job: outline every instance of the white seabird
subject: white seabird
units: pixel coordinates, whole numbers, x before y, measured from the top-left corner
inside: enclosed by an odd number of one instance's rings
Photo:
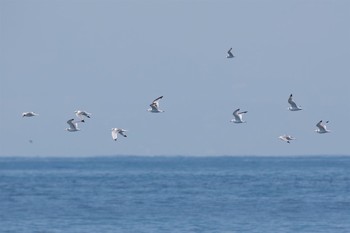
[[[80,120],[81,118],[81,122],[85,122],[85,117],[90,118],[91,115],[92,114],[85,111],[78,110],[76,111],[75,112],[76,115]]]
[[[227,53],[227,56],[225,57],[229,58],[233,58],[234,56],[231,51],[233,49],[231,48],[230,48]]]
[[[73,132],[81,130],[78,128],[78,122],[75,121],[74,123],[74,119],[71,119],[67,121],[67,122],[69,126],[70,127],[65,129],[68,130],[66,131]]]
[[[159,109],[159,100],[163,98],[163,96],[161,96],[157,98],[150,104],[151,109],[150,107],[147,111],[154,113],[160,113],[165,111]]]
[[[22,115],[22,117],[30,117],[37,116],[40,115],[34,112],[23,112]]]
[[[286,143],[290,143],[291,140],[293,140],[297,139],[289,135],[284,135],[277,137],[283,141],[288,142]]]
[[[239,112],[240,110],[239,108],[237,109],[233,112],[234,119],[231,120],[231,122],[238,123],[246,123],[246,121],[243,121],[242,116],[243,118],[243,114],[247,113],[249,111]]]
[[[116,142],[118,135],[119,134],[123,136],[126,137],[128,136],[125,134],[124,134],[127,130],[119,128],[112,128],[112,132],[111,132],[113,140],[115,140]]]
[[[322,134],[331,132],[329,131],[331,130],[327,130],[326,125],[321,121],[323,120],[319,121],[316,125],[317,128],[319,128],[315,130],[316,132]],[[327,124],[329,121],[326,121]]]
[[[292,106],[287,108],[291,111],[298,111],[303,109],[301,107],[296,105],[297,104],[293,101],[293,97],[291,93],[288,99],[288,103]]]

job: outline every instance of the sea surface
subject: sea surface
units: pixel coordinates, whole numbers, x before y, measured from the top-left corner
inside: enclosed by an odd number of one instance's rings
[[[350,232],[350,156],[274,157],[153,157],[118,156],[114,157],[70,158],[0,158],[0,232],[70,233],[161,232],[269,232],[308,232],[312,233],[333,232]]]

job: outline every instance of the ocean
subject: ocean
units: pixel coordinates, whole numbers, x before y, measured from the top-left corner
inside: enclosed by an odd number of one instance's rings
[[[166,157],[117,156],[113,157],[69,158],[12,158],[8,157],[0,158],[0,233],[30,232],[37,233],[105,233],[126,232],[130,233],[147,232],[257,232],[308,232],[312,233],[333,232],[350,232],[350,156],[262,157],[247,156],[235,157],[224,156],[220,157]]]

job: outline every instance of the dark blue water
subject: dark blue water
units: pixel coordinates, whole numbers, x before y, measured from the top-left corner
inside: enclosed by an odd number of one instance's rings
[[[105,157],[101,158],[0,158],[0,232],[33,232],[37,233],[100,232],[260,232],[350,232],[350,157],[200,157]]]

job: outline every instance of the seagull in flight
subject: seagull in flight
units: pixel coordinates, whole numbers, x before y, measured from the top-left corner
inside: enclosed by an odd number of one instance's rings
[[[23,112],[22,115],[22,117],[30,117],[37,116],[40,115],[34,112]]]
[[[239,108],[237,109],[233,112],[234,119],[231,120],[231,122],[238,123],[246,123],[246,121],[243,121],[242,116],[243,118],[243,114],[247,113],[249,111],[239,112],[240,110]]]
[[[323,122],[322,120],[320,121],[316,124],[316,127],[319,128],[315,130],[316,132],[322,134],[331,132],[329,131],[331,130],[327,130],[326,126]],[[326,121],[327,124],[329,121]]]
[[[227,56],[225,57],[229,58],[233,58],[234,56],[231,51],[232,51],[232,48],[230,48],[227,53]]]
[[[76,116],[80,119],[81,119],[81,122],[85,122],[84,118],[86,118],[84,117],[90,118],[91,114],[85,111],[78,110],[76,111],[75,112]]]
[[[283,135],[278,137],[280,138],[278,139],[282,139],[281,140],[286,142],[289,143],[290,143],[291,140],[293,140],[297,139],[289,135]]]
[[[76,120],[74,123],[74,119],[71,119],[67,121],[67,122],[69,126],[70,127],[65,129],[68,130],[66,131],[73,132],[81,130],[78,128],[78,123]]]
[[[127,130],[119,128],[112,128],[112,132],[111,132],[113,140],[116,141],[119,133],[121,135],[124,137],[128,137],[126,136],[128,135],[124,134]]]
[[[163,96],[161,96],[157,98],[150,104],[151,109],[150,107],[147,111],[154,113],[160,113],[165,111],[159,109],[159,100],[163,98]]]
[[[288,99],[288,103],[292,106],[287,108],[291,111],[298,111],[303,109],[299,106],[297,106],[293,99],[293,95],[291,93]]]

